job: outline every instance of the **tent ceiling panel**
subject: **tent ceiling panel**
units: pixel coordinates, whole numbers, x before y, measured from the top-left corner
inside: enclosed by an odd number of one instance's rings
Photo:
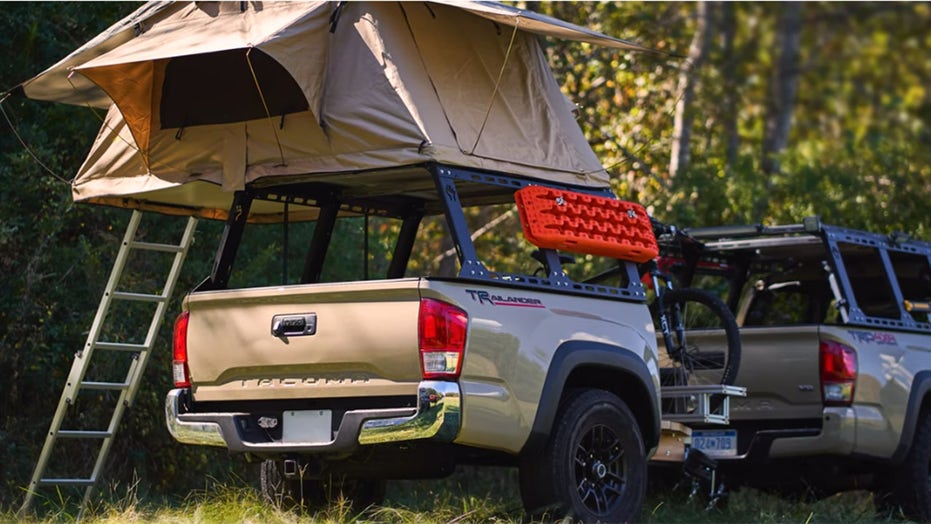
[[[495,2],[482,1],[462,2],[458,0],[433,0],[434,3],[440,3],[454,6],[495,22],[503,24],[545,36],[589,43],[601,46],[634,51],[662,54],[660,51],[606,35],[553,17]]]
[[[184,3],[165,1],[146,2],[134,12],[114,24],[94,38],[46,70],[18,86],[27,97],[37,100],[42,100],[107,109],[113,100],[101,89],[87,78],[80,75],[72,75],[73,69],[135,39],[138,34],[184,7]]]
[[[416,3],[403,7],[428,75],[445,112],[459,149],[467,154],[503,161],[515,162],[514,151],[522,151],[520,162],[570,172],[601,172],[602,168],[568,109],[568,102],[555,81],[536,36],[520,31],[498,31],[494,25],[479,17],[462,17],[459,9],[443,5],[428,8]],[[455,45],[448,45],[448,35],[458,32],[468,36],[458,36]]]

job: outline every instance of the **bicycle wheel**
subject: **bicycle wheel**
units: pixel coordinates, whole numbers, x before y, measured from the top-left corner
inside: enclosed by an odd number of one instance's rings
[[[683,288],[664,291],[662,299],[664,311],[671,335],[666,348],[667,362],[662,361],[664,385],[685,385],[714,384],[733,385],[739,368],[741,347],[739,330],[733,315],[727,307],[718,297],[699,289]]]

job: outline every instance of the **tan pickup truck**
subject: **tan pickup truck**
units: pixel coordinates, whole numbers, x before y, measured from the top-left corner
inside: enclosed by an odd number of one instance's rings
[[[735,382],[747,388],[748,397],[732,401],[728,427],[696,428],[692,435],[692,446],[717,459],[728,483],[774,488],[786,492],[822,495],[846,489],[873,489],[881,506],[902,508],[907,516],[924,522],[931,518],[931,323],[929,318],[931,291],[931,244],[910,239],[902,234],[883,235],[825,225],[814,216],[797,225],[732,227],[693,229],[688,232],[705,247],[670,251],[662,262],[686,284],[720,293],[734,312],[741,331],[742,349],[740,369]]]
[[[551,248],[539,250],[521,238],[510,238],[514,250],[484,241],[478,226],[497,212],[513,214],[515,191],[531,185],[529,180],[431,164],[365,176],[365,186],[338,186],[310,183],[238,192],[210,278],[186,297],[174,333],[174,388],[166,398],[167,425],[173,436],[182,443],[219,446],[263,460],[261,471],[263,493],[272,500],[312,503],[340,493],[363,505],[380,500],[385,479],[438,477],[451,473],[457,464],[519,465],[523,504],[532,511],[548,508],[584,521],[620,522],[638,517],[645,490],[646,461],[660,439],[659,387],[656,337],[635,262],[588,256],[574,264]],[[283,283],[236,285],[237,274],[251,279],[249,262],[238,260],[237,249],[252,234],[271,242],[281,235],[282,225],[246,224],[250,203],[265,199],[302,206],[317,219],[302,230],[292,223],[289,245],[305,248],[299,278],[286,268]],[[602,273],[605,265],[621,268],[615,283],[586,284],[584,275]],[[442,255],[430,246],[448,245],[459,265],[452,274],[442,274]],[[533,185],[614,198],[607,190],[562,187],[537,181]]]

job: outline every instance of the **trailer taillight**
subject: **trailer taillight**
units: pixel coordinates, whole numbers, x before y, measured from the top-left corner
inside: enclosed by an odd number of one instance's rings
[[[173,336],[173,357],[172,370],[174,383],[176,387],[188,387],[191,385],[188,365],[187,344],[187,334],[189,318],[189,312],[183,312],[177,318],[174,325]]]
[[[820,372],[824,405],[848,406],[853,402],[855,384],[858,368],[856,352],[851,348],[836,341],[822,340],[820,344]]]
[[[421,356],[422,374],[423,379],[456,379],[460,375],[467,333],[468,316],[465,311],[453,305],[432,298],[423,298],[420,303],[419,320],[419,347]]]

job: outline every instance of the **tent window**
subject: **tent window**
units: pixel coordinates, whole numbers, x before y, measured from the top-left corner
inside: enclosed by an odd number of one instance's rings
[[[219,52],[171,58],[167,65],[161,94],[160,115],[162,129],[176,128],[199,125],[231,123],[304,111],[308,110],[309,105],[299,85],[283,66],[265,53],[253,48],[247,61],[245,48]],[[261,97],[256,87],[256,77],[263,93]],[[266,103],[268,107],[268,115],[265,108]]]

